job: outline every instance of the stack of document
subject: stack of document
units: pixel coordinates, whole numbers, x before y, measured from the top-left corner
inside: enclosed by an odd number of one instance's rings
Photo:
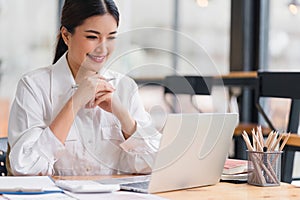
[[[248,162],[247,160],[233,159],[227,159],[224,166],[223,171],[221,178],[221,180],[226,181],[247,181],[248,175]]]

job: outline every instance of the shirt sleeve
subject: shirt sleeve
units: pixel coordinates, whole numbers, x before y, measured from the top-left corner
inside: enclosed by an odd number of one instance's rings
[[[126,105],[129,109],[130,113],[137,123],[137,128],[135,132],[126,140],[122,143],[120,145],[124,152],[121,157],[120,164],[121,169],[126,169],[125,173],[149,173],[151,172],[155,157],[159,147],[161,137],[161,133],[157,131],[153,123],[150,115],[145,110],[139,95],[137,86],[133,80],[129,79],[128,83],[126,83],[127,88],[128,93],[123,95],[121,98],[124,104],[129,103]]]
[[[45,95],[41,92],[36,84],[28,78],[24,77],[18,84],[16,95],[11,109],[9,122],[8,135],[9,143],[11,150],[9,157],[10,164],[14,175],[51,175],[53,172],[53,167],[56,155],[64,148],[63,144],[58,140],[47,125],[46,123],[45,116],[47,112],[44,103],[43,99]]]

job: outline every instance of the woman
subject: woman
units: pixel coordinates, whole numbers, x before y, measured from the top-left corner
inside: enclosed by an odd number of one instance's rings
[[[18,85],[15,99],[11,110],[9,124],[9,144],[11,148],[9,159],[11,168],[10,172],[14,175],[93,175],[123,173],[149,173],[160,141],[160,134],[153,127],[150,116],[145,111],[137,92],[138,88],[132,79],[112,71],[102,68],[113,50],[119,19],[118,9],[112,0],[66,0],[62,11],[61,26],[53,65],[33,71],[23,76]]]

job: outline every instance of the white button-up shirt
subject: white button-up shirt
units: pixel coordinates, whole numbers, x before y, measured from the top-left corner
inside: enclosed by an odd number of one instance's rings
[[[117,78],[110,82],[116,90],[115,92],[119,97],[122,103],[128,110],[137,123],[137,130],[132,136],[125,140],[122,133],[120,123],[114,115],[103,110],[99,107],[89,109],[83,108],[78,112],[64,145],[61,143],[52,132],[49,126],[65,104],[75,92],[75,81],[67,63],[66,53],[57,63],[48,67],[39,69],[24,75],[18,84],[16,95],[11,110],[9,123],[8,138],[11,149],[9,157],[13,175],[97,175],[119,173],[147,173],[151,172],[151,167],[160,142],[161,134],[155,129],[149,114],[145,111],[138,93],[138,88],[135,82],[130,78],[113,71],[107,70],[102,74],[107,78]]]

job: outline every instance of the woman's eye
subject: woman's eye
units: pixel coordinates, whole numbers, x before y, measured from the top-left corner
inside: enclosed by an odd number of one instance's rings
[[[86,38],[91,39],[97,39],[97,37],[95,36],[86,36]]]
[[[112,36],[107,38],[110,40],[113,40],[117,38],[114,36]]]

